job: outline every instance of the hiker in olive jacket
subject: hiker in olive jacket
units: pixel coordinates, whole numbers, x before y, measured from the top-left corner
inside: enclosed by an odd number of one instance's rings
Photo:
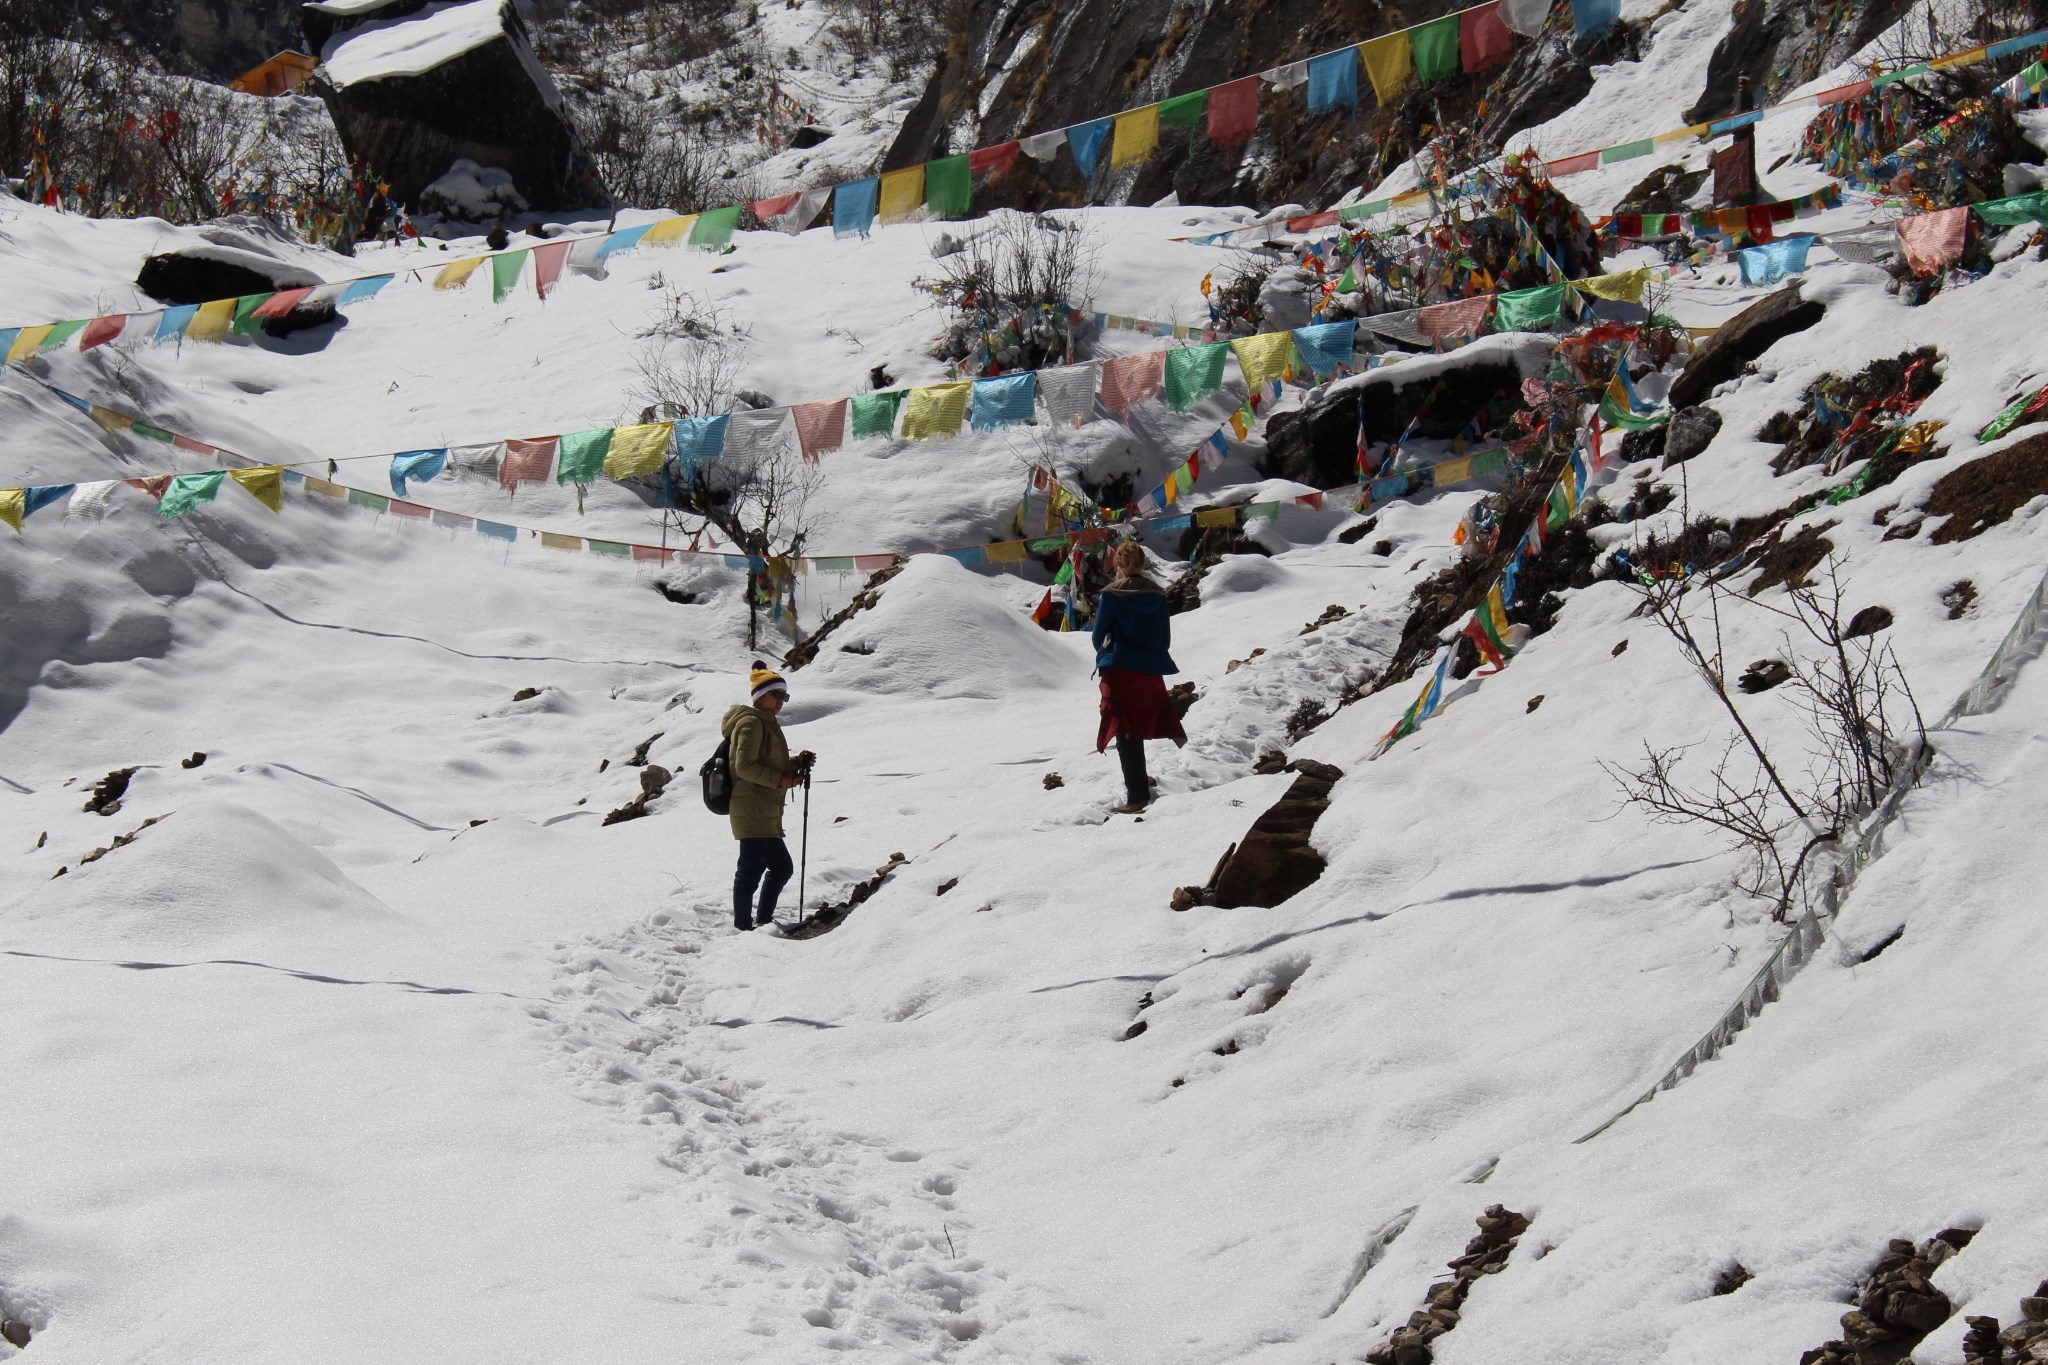
[[[777,899],[795,868],[783,838],[782,814],[786,791],[801,785],[814,755],[806,750],[792,758],[777,716],[789,697],[785,680],[757,660],[750,675],[752,703],[732,706],[721,720],[721,733],[729,744],[729,764],[733,782],[729,819],[740,849],[734,884],[734,924],[743,931],[772,923]],[[753,899],[759,885],[758,919]]]

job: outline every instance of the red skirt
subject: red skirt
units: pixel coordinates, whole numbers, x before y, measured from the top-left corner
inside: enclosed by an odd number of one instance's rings
[[[1161,676],[1107,666],[1100,671],[1100,719],[1096,746],[1100,753],[1119,735],[1130,735],[1142,740],[1169,739],[1182,746],[1188,740]]]

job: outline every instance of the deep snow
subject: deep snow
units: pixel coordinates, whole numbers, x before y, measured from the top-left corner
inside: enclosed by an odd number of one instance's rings
[[[1405,1318],[1494,1201],[1534,1218],[1506,1270],[1480,1283],[1438,1361],[1783,1363],[1826,1338],[1885,1239],[1981,1223],[1978,1241],[1935,1275],[1959,1311],[1915,1358],[1957,1365],[1963,1313],[2001,1316],[2047,1272],[2035,914],[2047,675],[2032,663],[1997,711],[1960,723],[1816,962],[1723,1057],[1584,1146],[1572,1142],[1639,1094],[1738,992],[1783,931],[1727,887],[1734,861],[1712,840],[1622,814],[1598,761],[1723,733],[1709,699],[1614,583],[1571,594],[1556,627],[1378,761],[1365,758],[1416,684],[1349,705],[1289,752],[1345,768],[1314,838],[1330,869],[1278,910],[1166,909],[1292,780],[1249,772],[1304,696],[1331,701],[1394,648],[1415,582],[1446,564],[1469,490],[1388,505],[1360,545],[1335,538],[1356,517],[1293,507],[1258,533],[1279,553],[1226,559],[1175,626],[1175,655],[1199,690],[1186,750],[1152,749],[1165,797],[1143,820],[1113,819],[1114,761],[1096,755],[1087,641],[1030,627],[1038,581],[919,558],[792,683],[791,740],[822,755],[810,813],[809,904],[834,901],[899,850],[910,860],[836,931],[805,942],[729,930],[730,837],[692,788],[748,663],[736,577],[706,564],[666,572],[705,601],[666,602],[644,568],[488,543],[290,493],[278,517],[232,490],[182,523],[157,524],[136,494],[100,523],[43,512],[0,544],[0,1094],[0,1308],[38,1331],[23,1360],[920,1359],[1287,1364],[1358,1358]],[[870,365],[927,382],[929,228],[903,225],[859,241],[746,233],[732,256],[640,251],[540,302],[398,282],[323,342],[57,353],[52,380],[264,458],[336,457],[609,423],[631,415],[632,356],[658,280],[716,294],[755,335],[745,383],[791,402],[864,390]],[[2045,264],[2018,259],[1913,311],[1883,293],[1877,272],[1817,255],[1807,288],[1830,312],[1713,399],[1727,425],[1684,475],[1692,510],[1735,518],[1785,506],[1822,476],[1773,476],[1757,428],[1819,375],[1934,343],[1944,382],[1917,416],[1945,421],[1948,451],[1865,498],[1809,513],[1849,559],[1852,608],[1875,603],[1930,715],[1974,677],[2041,574],[2044,502],[1968,542],[1886,541],[1877,510],[1915,505],[2034,371]],[[1066,461],[1128,459],[1148,487],[1207,425],[1148,409],[1136,438],[1113,426],[852,447],[826,459],[824,554],[948,544],[998,533],[1041,437]],[[125,280],[176,228],[77,220],[6,203],[0,269],[10,323],[142,304]],[[1164,208],[1077,211],[1099,244],[1098,307],[1193,321],[1215,251],[1163,240],[1221,216]],[[100,430],[13,373],[0,382],[6,485],[199,467],[193,457]],[[442,479],[421,500],[588,534],[645,537],[649,513],[620,488],[570,495]],[[1675,282],[1670,310],[1704,325],[1756,298],[1720,266]],[[599,826],[639,785],[629,752],[657,732],[649,757],[679,774],[648,820]],[[1759,611],[1730,617],[1732,660],[1780,650],[1781,623]],[[330,275],[453,259],[416,247],[310,264]],[[92,782],[141,764],[118,814],[80,811]],[[1767,695],[1753,709],[1768,734],[1790,743],[1793,717]],[[857,585],[813,576],[806,622]],[[1939,593],[1968,577],[1980,598],[1952,621]],[[1708,1292],[1731,1259],[1757,1278],[1726,1298]],[[1257,478],[1234,461],[1201,490]],[[374,460],[339,477],[381,488]]]

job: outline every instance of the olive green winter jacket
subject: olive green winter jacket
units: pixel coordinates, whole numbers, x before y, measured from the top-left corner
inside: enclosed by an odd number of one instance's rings
[[[735,839],[783,837],[782,812],[786,793],[780,779],[796,772],[779,720],[753,705],[733,705],[721,721],[721,733],[730,743],[729,767],[734,781],[729,817]]]

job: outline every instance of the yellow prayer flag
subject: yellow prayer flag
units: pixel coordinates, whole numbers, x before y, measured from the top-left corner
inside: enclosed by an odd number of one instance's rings
[[[965,419],[972,382],[967,381],[912,388],[904,401],[901,434],[907,439],[923,441],[956,433]]]
[[[21,529],[26,507],[25,489],[17,488],[0,489],[0,521],[4,521],[18,533]]]
[[[229,298],[201,304],[185,332],[186,338],[197,341],[215,341],[227,336],[232,328],[237,299]]]
[[[986,547],[986,556],[991,562],[1006,563],[1022,562],[1027,556],[1027,543],[1021,540],[991,544]]]
[[[1389,104],[1411,80],[1413,72],[1412,44],[1406,31],[1400,31],[1360,44],[1359,51],[1378,102],[1383,106]]]
[[[128,430],[134,425],[134,420],[126,415],[93,404],[87,415],[93,422],[109,433],[117,433]]]
[[[344,498],[348,490],[342,485],[330,481],[308,476],[305,481],[306,488],[310,492],[333,498]]]
[[[1283,376],[1287,369],[1292,345],[1292,333],[1283,331],[1233,339],[1230,344],[1237,357],[1247,383],[1254,390]]]
[[[915,166],[883,174],[880,179],[878,215],[883,223],[899,221],[914,215],[923,208],[925,200],[925,166],[921,163]]]
[[[686,240],[699,215],[690,214],[662,220],[654,224],[641,239],[641,244],[654,246],[673,245]]]
[[[54,331],[54,324],[21,328],[5,358],[9,363],[32,356],[39,350],[43,342]]]
[[[1611,301],[1639,303],[1652,273],[1651,267],[1641,267],[1636,269],[1575,281],[1575,287],[1583,293]]]
[[[231,469],[230,477],[273,512],[281,512],[283,479],[283,470],[281,466]]]
[[[606,477],[616,480],[651,475],[659,470],[669,446],[673,424],[668,422],[613,428],[603,467]]]
[[[463,287],[471,276],[488,257],[478,256],[455,261],[444,267],[434,278],[433,287],[438,290],[449,290]]]
[[[1201,510],[1195,514],[1195,524],[1204,527],[1218,527],[1236,525],[1237,513],[1235,508],[1226,507]]]
[[[1111,157],[1111,167],[1120,167],[1145,160],[1153,154],[1159,143],[1159,106],[1155,104],[1115,115]]]
[[[1441,463],[1436,466],[1434,478],[1438,486],[1460,482],[1470,478],[1472,474],[1473,461],[1470,456]]]
[[[549,532],[542,532],[539,539],[543,547],[573,551],[580,551],[583,547],[583,541],[580,537]]]

